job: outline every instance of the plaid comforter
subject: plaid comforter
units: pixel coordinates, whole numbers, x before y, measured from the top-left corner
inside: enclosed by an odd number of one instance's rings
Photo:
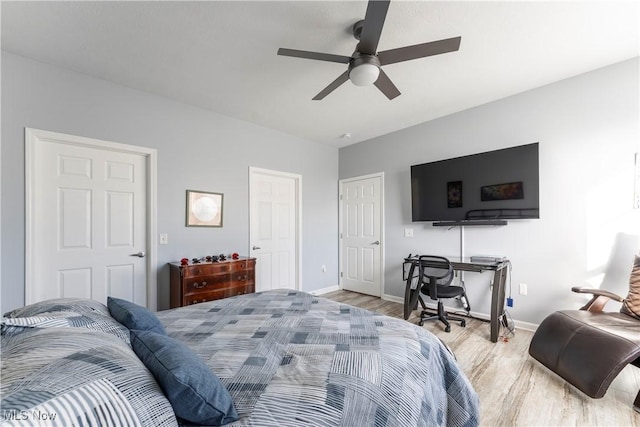
[[[478,397],[446,347],[431,333],[407,322],[301,292],[286,290],[274,290],[189,306],[157,313],[169,335],[183,342],[198,354],[219,377],[231,393],[240,419],[233,426],[381,426],[398,427],[447,425],[474,426],[479,424]]]

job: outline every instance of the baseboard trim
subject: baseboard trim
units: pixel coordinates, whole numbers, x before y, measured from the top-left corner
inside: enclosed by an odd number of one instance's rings
[[[404,298],[386,294],[383,294],[381,298],[381,299],[398,303],[403,304],[404,304]]]
[[[532,323],[516,320],[514,318],[514,324],[517,329],[520,329],[535,332],[539,325]],[[402,304],[404,304],[404,298],[386,294],[381,297],[384,300],[386,300]],[[480,319],[488,321],[490,320],[490,315],[485,313],[475,312],[471,311],[469,314],[474,317]],[[433,303],[429,303],[425,302],[428,309],[437,310],[437,304]],[[460,311],[458,314],[464,315],[464,311],[453,309],[453,312]]]
[[[537,324],[522,321],[514,320],[514,321],[516,328],[517,328],[529,331],[534,332],[536,331],[539,325]]]
[[[315,295],[320,295],[336,291],[340,290],[340,288],[337,284],[336,286],[333,286],[320,289],[311,291],[309,291],[310,294]]]

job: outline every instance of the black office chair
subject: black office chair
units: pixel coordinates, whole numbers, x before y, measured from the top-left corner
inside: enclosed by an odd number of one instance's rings
[[[450,332],[451,329],[449,320],[460,322],[462,327],[466,327],[466,322],[464,318],[448,315],[444,309],[442,299],[460,297],[465,303],[465,310],[470,311],[464,288],[459,286],[451,286],[454,275],[453,267],[448,259],[440,256],[423,255],[418,257],[417,262],[413,265],[418,269],[416,284],[410,285],[407,281],[407,288],[405,292],[405,318],[408,318],[407,311],[416,309],[419,300],[424,309],[425,305],[420,293],[427,295],[433,300],[438,300],[437,313],[433,313],[423,310],[420,315],[419,325],[423,326],[424,322],[428,320],[438,319],[445,324],[445,332]]]

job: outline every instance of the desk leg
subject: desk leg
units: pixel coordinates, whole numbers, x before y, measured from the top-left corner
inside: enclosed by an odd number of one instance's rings
[[[504,266],[494,272],[492,296],[491,301],[490,326],[491,342],[497,342],[500,329],[500,317],[503,313],[505,297],[505,286],[508,267]]]

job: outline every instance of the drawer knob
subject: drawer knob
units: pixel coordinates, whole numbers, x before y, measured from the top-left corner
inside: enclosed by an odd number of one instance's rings
[[[206,285],[207,287],[207,283],[208,282],[204,281],[201,283],[195,282],[193,285],[194,288],[200,289],[205,287]]]

